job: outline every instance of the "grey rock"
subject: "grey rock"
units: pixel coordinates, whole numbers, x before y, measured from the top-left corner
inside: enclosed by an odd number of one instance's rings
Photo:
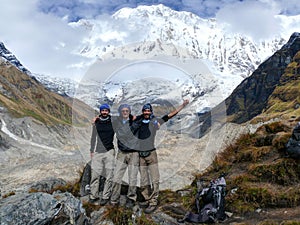
[[[153,220],[154,221],[158,224],[171,225],[175,225],[179,224],[176,219],[162,212],[156,212],[151,215],[151,216]]]
[[[179,194],[181,195],[179,196],[183,196],[182,197],[190,195],[192,192],[192,190],[190,189],[183,190],[182,188],[182,190],[179,190],[175,191]]]
[[[33,225],[54,224],[88,224],[88,220],[85,215],[85,211],[82,207],[81,202],[69,193],[57,193],[52,195],[45,193],[37,192],[39,193],[28,193],[20,194],[8,197],[0,200],[0,225],[8,225],[12,224],[16,225],[21,224]]]
[[[9,144],[7,140],[5,138],[3,134],[2,136],[0,131],[0,151],[4,151],[8,149],[9,148]]]
[[[29,189],[40,192],[45,192],[49,193],[50,192],[54,189],[59,187],[60,186],[64,186],[66,185],[66,181],[63,181],[65,180],[58,178],[50,177],[43,180],[35,182],[29,185]]]
[[[93,211],[91,214],[91,224],[108,225],[113,225],[115,224],[111,221],[107,220],[105,220],[104,215],[107,209],[105,208],[107,207],[103,207],[101,208],[97,211]]]

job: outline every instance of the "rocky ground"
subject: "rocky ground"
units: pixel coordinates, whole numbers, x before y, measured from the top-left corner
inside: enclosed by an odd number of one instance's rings
[[[162,129],[158,136],[157,142],[161,177],[161,201],[157,210],[152,215],[146,215],[138,208],[133,211],[128,210],[124,208],[96,207],[89,205],[86,198],[79,198],[78,183],[82,169],[89,159],[89,139],[90,127],[73,128],[61,126],[49,128],[29,118],[13,120],[3,113],[1,118],[0,145],[0,179],[1,191],[0,210],[1,218],[6,218],[0,224],[10,224],[11,214],[20,219],[13,224],[22,224],[20,216],[29,216],[14,212],[30,210],[25,207],[36,207],[41,205],[46,208],[42,212],[47,212],[44,217],[36,220],[53,221],[48,224],[59,224],[63,221],[70,225],[75,221],[79,224],[121,224],[112,220],[109,216],[116,214],[116,218],[123,218],[128,222],[128,214],[132,224],[179,224],[177,220],[183,217],[187,211],[192,210],[194,191],[190,185],[195,178],[195,174],[199,173],[209,166],[212,162],[216,153],[228,146],[242,133],[252,132],[262,124],[242,126],[234,124],[214,124],[211,131],[200,139],[193,138],[188,135]],[[229,212],[230,217],[223,224],[262,224],[261,221],[273,221],[268,224],[287,224],[287,220],[300,221],[299,207],[293,208],[269,208],[263,209],[257,208],[256,212],[240,214]],[[32,211],[31,218],[41,215],[36,211]],[[19,201],[26,202],[20,206]],[[32,203],[25,205],[27,201]]]
[[[1,139],[0,162],[0,182],[2,194],[7,192],[14,191],[26,184],[49,177],[55,177],[64,179],[68,182],[78,180],[79,173],[90,159],[89,152],[89,140],[91,131],[91,127],[73,127],[63,126],[49,127],[31,118],[26,118],[12,119],[6,113],[1,113],[0,130]],[[161,173],[161,189],[167,189],[176,190],[190,184],[193,179],[193,174],[203,170],[210,164],[215,153],[239,134],[246,129],[235,125],[225,125],[227,126],[216,125],[213,131],[201,139],[197,139],[193,138],[188,135],[163,129],[158,133],[157,144],[159,159],[159,165]]]

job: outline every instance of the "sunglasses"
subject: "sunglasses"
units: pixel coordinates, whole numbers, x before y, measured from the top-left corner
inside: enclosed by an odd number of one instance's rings
[[[129,112],[129,110],[121,110],[121,112]]]

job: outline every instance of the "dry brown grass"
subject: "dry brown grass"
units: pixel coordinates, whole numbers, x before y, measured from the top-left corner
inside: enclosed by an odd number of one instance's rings
[[[0,105],[5,106],[14,117],[25,117],[27,116],[32,117],[46,124],[70,124],[75,121],[81,123],[89,122],[82,113],[72,108],[72,101],[48,90],[34,79],[26,74],[23,73],[13,66],[9,66],[4,63],[0,63],[0,83],[3,90],[0,94]],[[82,104],[84,108],[89,106]],[[71,119],[76,118],[75,120]]]
[[[6,198],[10,196],[12,196],[16,194],[14,191],[12,191],[2,196],[2,198]]]
[[[292,127],[280,122],[276,122],[262,126],[258,129],[256,133],[243,135],[235,142],[228,146],[224,151],[217,155],[212,165],[203,173],[198,175],[196,179],[203,177],[208,177],[212,179],[217,177],[222,173],[226,173],[227,186],[229,191],[226,197],[227,209],[232,212],[243,215],[254,211],[258,208],[276,208],[300,206],[300,193],[299,189],[300,175],[300,165],[298,161],[284,157],[284,148],[291,134]],[[232,194],[229,190],[235,190]]]

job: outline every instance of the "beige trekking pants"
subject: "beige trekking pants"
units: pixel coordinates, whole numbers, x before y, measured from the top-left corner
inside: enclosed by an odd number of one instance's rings
[[[91,194],[90,198],[93,199],[99,198],[104,199],[109,199],[111,194],[112,188],[113,174],[115,159],[114,155],[115,150],[113,149],[103,153],[99,153],[95,152],[93,158],[92,157],[91,170]],[[102,176],[106,178],[102,195],[99,195],[99,177]]]
[[[139,164],[139,156],[138,152],[125,152],[119,151],[117,155],[116,164],[115,171],[114,169],[113,187],[111,199],[112,202],[119,202],[120,197],[122,180],[127,168],[128,168],[128,181],[129,187],[127,195],[128,198],[134,201],[136,201],[137,196],[136,192],[137,184],[137,179]]]
[[[159,182],[160,176],[158,166],[158,162],[156,150],[152,151],[150,155],[146,157],[140,157],[140,166],[141,184],[141,188],[142,194],[146,201],[149,201],[150,206],[151,205],[157,205],[158,203],[159,189]],[[152,186],[152,192],[151,194],[151,190],[149,190],[149,185]]]

